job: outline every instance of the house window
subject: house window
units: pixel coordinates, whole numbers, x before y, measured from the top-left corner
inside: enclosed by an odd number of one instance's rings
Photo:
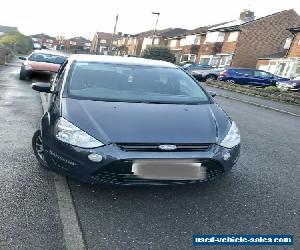
[[[200,35],[196,35],[195,37],[194,44],[196,45],[200,45]]]
[[[200,60],[200,64],[208,65],[210,60],[210,57],[201,57]]]
[[[180,44],[181,46],[190,45],[199,45],[200,43],[200,36],[198,35],[189,35],[187,36],[183,39],[181,39]]]
[[[182,38],[180,41],[180,46],[184,46],[186,43],[186,38]]]
[[[170,45],[170,47],[176,47],[177,43],[177,40],[171,40]]]
[[[194,54],[183,54],[182,56],[181,54],[180,62],[195,62],[196,58],[196,55]]]
[[[219,61],[219,57],[217,56],[212,56],[211,61],[210,59],[209,65],[213,66],[217,66],[217,65]]]
[[[228,42],[238,41],[237,40],[239,32],[237,31],[233,32],[231,32],[228,37]]]
[[[222,55],[220,59],[219,66],[219,67],[223,67],[228,66],[231,64],[232,56],[233,55]]]
[[[224,41],[224,34],[225,36],[224,32],[208,32],[206,36],[206,38],[205,43],[209,43],[222,42]]]
[[[289,49],[292,42],[292,38],[290,37],[289,36],[286,40],[284,45],[284,49]]]
[[[78,44],[74,41],[70,41],[70,43],[69,41],[70,45],[74,45]]]
[[[159,44],[160,40],[160,38],[155,38],[154,40],[154,44],[157,45]]]
[[[106,39],[100,39],[100,43],[106,43]]]

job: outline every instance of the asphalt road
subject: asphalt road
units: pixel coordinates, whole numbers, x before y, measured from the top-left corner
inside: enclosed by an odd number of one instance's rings
[[[227,99],[216,97],[217,101],[236,122],[240,128],[242,136],[241,158],[232,171],[226,176],[211,183],[183,186],[152,187],[92,186],[68,180],[82,233],[87,249],[192,249],[192,234],[293,234],[296,239],[294,247],[274,247],[258,249],[299,249],[299,223],[300,141],[300,118]],[[0,68],[0,156],[0,192],[0,249],[64,249],[64,239],[55,190],[51,173],[38,167],[31,149],[31,137],[42,113],[38,94],[31,90],[28,82],[17,80],[17,66]],[[223,249],[219,247],[206,249]],[[240,247],[231,249],[246,249]]]

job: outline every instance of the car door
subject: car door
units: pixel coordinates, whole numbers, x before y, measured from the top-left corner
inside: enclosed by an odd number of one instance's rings
[[[56,100],[58,96],[56,93],[60,93],[59,92],[61,89],[64,78],[64,77],[66,70],[67,60],[60,68],[57,74],[55,79],[54,80],[51,84],[51,90],[53,93],[48,94],[48,106],[50,110],[52,106],[53,106],[53,104]]]
[[[245,69],[236,69],[235,72],[236,72],[236,76],[235,79],[237,83],[238,81],[238,83],[243,85],[247,85],[251,84],[253,75],[251,70]]]

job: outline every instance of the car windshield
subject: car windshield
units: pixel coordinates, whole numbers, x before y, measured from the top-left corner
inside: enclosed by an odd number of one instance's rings
[[[57,64],[63,64],[63,63],[66,59],[66,57],[62,56],[49,54],[39,53],[34,53],[27,59],[31,61],[41,62],[45,62]]]
[[[113,64],[106,63],[82,62],[77,62],[73,64],[67,90],[68,95],[72,98],[87,99],[107,101],[164,103],[191,104],[210,103],[210,100],[199,85],[181,69],[161,67]]]

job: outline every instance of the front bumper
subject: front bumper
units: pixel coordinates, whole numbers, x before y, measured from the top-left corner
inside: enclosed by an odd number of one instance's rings
[[[217,145],[212,144],[207,151],[163,152],[152,152],[130,151],[125,151],[115,144],[112,144],[93,149],[84,149],[56,141],[54,146],[49,147],[44,144],[45,158],[50,169],[57,171],[81,181],[96,184],[104,183],[105,184],[121,184],[125,185],[134,184],[172,184],[193,183],[203,181],[210,181],[220,176],[229,171],[238,160],[240,149],[239,145],[231,149],[227,149]],[[160,180],[142,179],[133,174],[132,169],[132,164],[134,160],[144,160],[146,159],[168,159],[172,160],[181,159],[196,160],[202,163],[207,169],[207,178],[203,180]],[[92,153],[97,153],[103,157],[102,161],[97,163],[89,160],[88,155]],[[227,159],[225,156],[231,156]]]

